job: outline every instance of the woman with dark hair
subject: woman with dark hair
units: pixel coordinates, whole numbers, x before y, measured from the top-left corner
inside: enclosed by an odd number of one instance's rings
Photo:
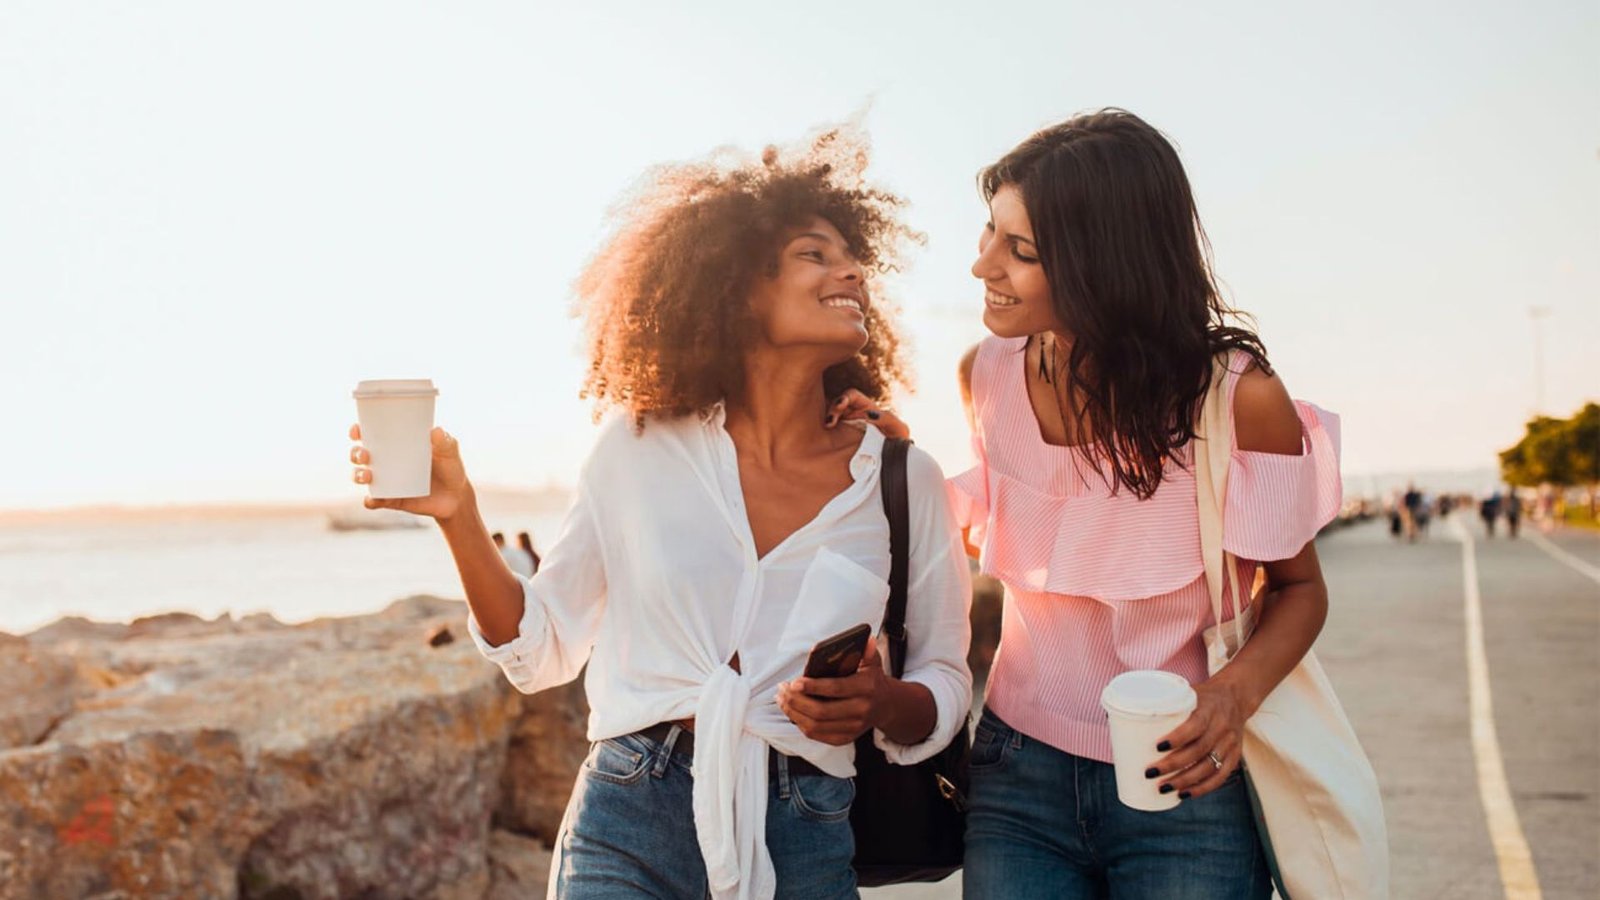
[[[1240,769],[1243,728],[1255,709],[1310,649],[1327,615],[1327,594],[1311,538],[1340,508],[1334,419],[1291,400],[1254,332],[1233,324],[1210,271],[1208,248],[1184,170],[1172,145],[1155,129],[1126,111],[1108,110],[1078,117],[1035,134],[981,174],[990,213],[972,273],[986,285],[985,325],[995,334],[979,346],[968,369],[981,465],[956,481],[986,569],[1007,585],[1003,634],[975,744],[966,882],[968,897],[1269,897],[1271,882]],[[1217,355],[1225,356],[1235,425],[1223,545],[1240,560],[1232,575],[1243,586],[1266,576],[1258,631],[1228,666],[1209,679],[1202,632],[1213,623],[1201,554],[1191,443]],[[1150,777],[1183,800],[1175,810],[1143,813],[1118,803],[1102,691],[1113,677],[1133,669],[1162,669],[1191,681],[1199,703],[1190,719],[1151,750]]]
[[[551,889],[563,898],[635,896],[694,898],[853,898],[853,741],[870,729],[891,762],[913,764],[943,749],[965,724],[972,686],[965,660],[970,582],[938,464],[916,449],[907,461],[910,501],[908,653],[903,680],[888,676],[872,643],[856,674],[838,678],[801,677],[809,650],[821,639],[884,616],[891,559],[878,478],[886,438],[875,428],[826,428],[827,398],[847,388],[878,398],[903,377],[890,310],[872,288],[909,232],[897,221],[898,198],[864,184],[865,146],[830,131],[792,162],[769,150],[759,163],[725,157],[656,169],[622,205],[615,232],[576,284],[590,339],[586,396],[619,412],[601,429],[560,535],[531,579],[514,576],[489,541],[455,439],[435,428],[432,493],[427,498],[368,502],[437,518],[454,555],[470,605],[469,629],[480,650],[524,693],[571,681],[586,664],[592,742],[561,827]],[[370,481],[367,451],[355,447],[356,481]]]
[[[1340,507],[1336,418],[1291,398],[1269,365],[1263,344],[1223,302],[1210,268],[1208,246],[1179,156],[1160,132],[1128,112],[1113,109],[1080,116],[1036,133],[983,172],[979,181],[990,211],[972,273],[986,285],[985,324],[993,334],[964,358],[961,372],[980,465],[952,481],[952,496],[986,572],[1006,585],[1002,637],[974,740],[964,888],[967,897],[1268,897],[1273,889],[1240,767],[1244,724],[1311,647],[1326,618],[1327,595],[1312,538]],[[1210,678],[1203,633],[1214,622],[1202,555],[1192,446],[1197,418],[1219,357],[1226,361],[1226,394],[1235,412],[1222,543],[1239,561],[1229,575],[1248,590],[1264,574],[1257,632],[1227,667]],[[1141,668],[1180,674],[1193,685],[1199,704],[1187,722],[1150,749],[1148,777],[1183,800],[1174,810],[1144,813],[1119,803],[1102,691],[1116,675]],[[872,405],[854,397],[851,417]]]

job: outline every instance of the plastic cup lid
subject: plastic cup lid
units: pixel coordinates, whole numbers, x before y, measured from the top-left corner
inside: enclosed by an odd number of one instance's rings
[[[1187,680],[1177,674],[1156,670],[1137,670],[1124,673],[1114,678],[1102,692],[1102,705],[1107,711],[1129,716],[1162,716],[1191,711],[1195,705],[1195,694]]]
[[[392,379],[390,380],[365,380],[358,383],[352,395],[357,398],[386,397],[425,397],[437,396],[439,392],[433,385],[430,379]]]

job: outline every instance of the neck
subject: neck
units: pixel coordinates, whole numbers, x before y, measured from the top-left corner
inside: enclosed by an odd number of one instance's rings
[[[830,434],[823,426],[827,403],[823,387],[823,374],[827,366],[816,361],[785,359],[786,354],[756,353],[747,358],[744,396],[727,400],[725,426],[742,456],[767,465],[775,464],[779,458],[807,452],[828,441]]]

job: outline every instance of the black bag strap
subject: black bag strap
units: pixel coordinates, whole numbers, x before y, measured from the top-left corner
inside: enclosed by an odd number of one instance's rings
[[[907,633],[905,625],[908,598],[909,542],[909,507],[907,473],[907,456],[911,441],[897,438],[886,438],[882,454],[880,481],[882,500],[890,532],[890,592],[881,631],[889,638],[890,674],[897,679],[903,677],[907,648]]]

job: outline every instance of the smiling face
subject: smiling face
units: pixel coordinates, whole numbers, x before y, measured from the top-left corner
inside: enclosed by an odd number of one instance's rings
[[[1014,185],[1006,184],[997,190],[990,202],[990,218],[980,238],[979,254],[970,271],[985,284],[984,325],[999,337],[1020,337],[1049,331],[1062,332],[1064,327],[1054,309],[1049,285],[1040,262],[1031,223],[1021,195]]]
[[[868,339],[866,316],[869,305],[863,268],[849,252],[846,241],[835,226],[819,216],[789,234],[779,249],[775,273],[771,277],[758,279],[750,299],[765,343],[775,348],[810,347],[822,349],[830,363],[847,360],[862,350]]]

